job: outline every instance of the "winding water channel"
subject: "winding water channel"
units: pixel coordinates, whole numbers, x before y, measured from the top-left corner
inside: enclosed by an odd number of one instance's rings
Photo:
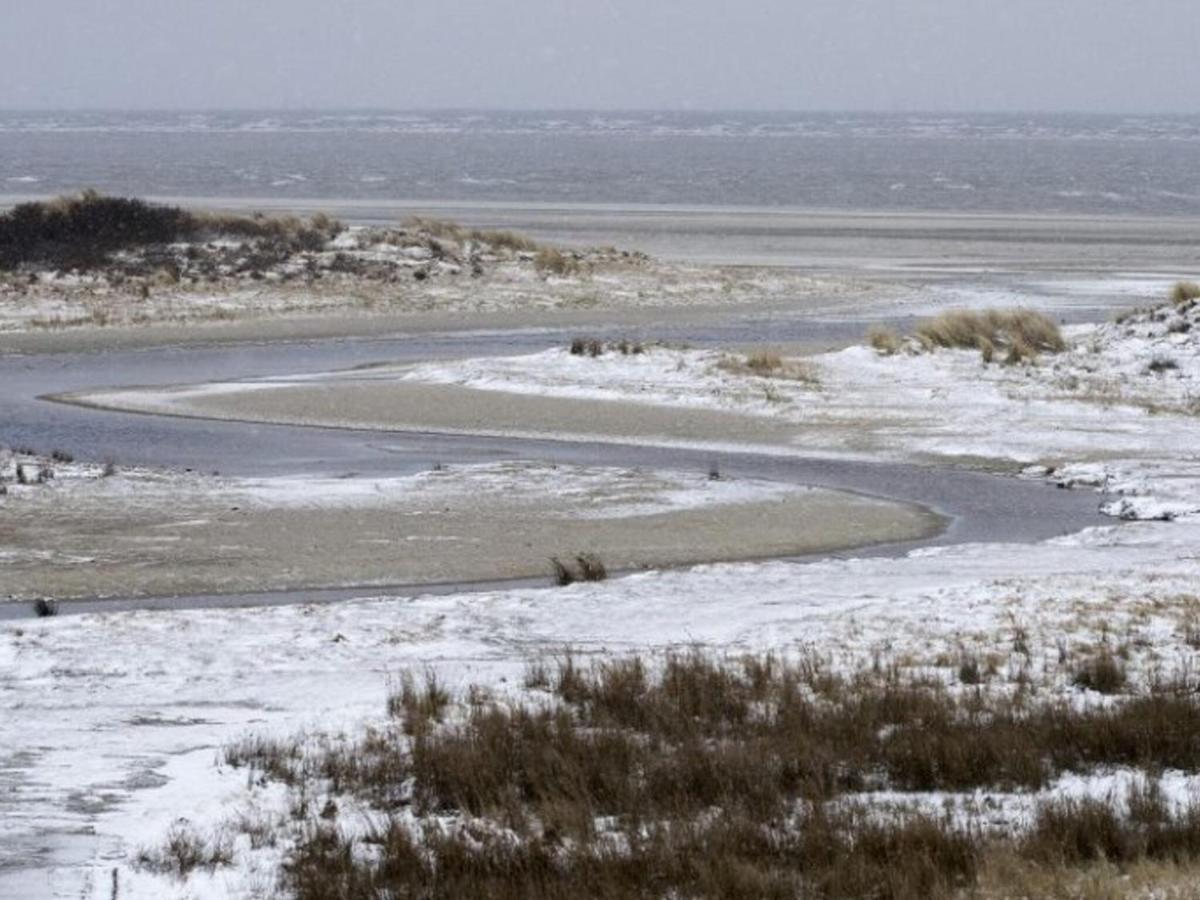
[[[854,550],[854,554],[903,553],[919,545],[985,541],[1034,542],[1102,522],[1094,493],[1058,490],[1041,483],[955,468],[839,460],[632,444],[271,425],[113,412],[49,401],[47,395],[113,385],[153,385],[336,370],[372,363],[534,352],[562,344],[568,335],[561,330],[529,329],[498,332],[463,332],[334,340],[212,345],[101,353],[9,355],[0,357],[0,442],[45,451],[62,448],[82,460],[114,459],[123,465],[162,466],[245,476],[308,474],[398,476],[426,470],[437,463],[459,464],[523,460],[569,464],[705,471],[714,464],[730,475],[847,490],[925,506],[948,518],[948,527],[933,539]],[[340,600],[368,593],[481,590],[541,583],[526,581],[416,585],[127,599],[79,600],[63,604],[63,612],[147,608],[186,608]],[[861,331],[859,324],[784,318],[770,322],[746,320],[690,328],[676,325],[665,337],[710,347],[757,340],[849,341]],[[0,619],[30,615],[24,604],[0,605]]]

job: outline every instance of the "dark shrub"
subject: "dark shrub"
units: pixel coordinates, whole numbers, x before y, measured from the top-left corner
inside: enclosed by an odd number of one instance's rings
[[[91,190],[78,196],[60,198],[53,201],[20,204],[0,217],[0,269],[12,269],[24,263],[49,265],[64,269],[93,267],[104,261],[106,255],[116,250],[149,243],[170,243],[181,239],[194,229],[194,221],[190,215],[179,208],[151,204],[137,199],[105,197]]]

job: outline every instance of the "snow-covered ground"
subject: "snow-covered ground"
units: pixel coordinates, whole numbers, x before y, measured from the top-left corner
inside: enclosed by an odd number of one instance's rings
[[[303,731],[336,732],[383,720],[386,691],[402,671],[432,667],[451,688],[476,683],[516,692],[527,661],[571,648],[583,655],[701,646],[732,653],[758,649],[817,654],[835,667],[855,667],[879,658],[952,674],[964,650],[994,659],[1002,674],[1027,665],[1054,690],[1074,691],[1060,648],[1084,654],[1103,640],[1127,648],[1134,683],[1192,665],[1200,565],[1195,557],[1200,521],[1116,525],[1035,546],[977,545],[938,549],[899,559],[838,560],[799,566],[781,563],[708,566],[686,571],[638,575],[605,584],[465,596],[368,599],[339,605],[177,613],[128,613],[40,620],[0,628],[0,667],[5,715],[0,718],[0,742],[5,748],[0,884],[8,896],[108,897],[115,867],[122,897],[245,897],[266,886],[279,849],[251,850],[243,837],[236,844],[238,865],[178,883],[132,869],[129,858],[138,847],[156,845],[180,818],[206,833],[250,808],[268,816],[280,799],[221,763],[220,747],[249,733],[286,736]],[[1032,798],[1016,795],[988,803],[989,816],[1021,818]],[[58,848],[63,864],[25,871],[3,869],[32,859],[44,847]],[[1095,778],[1090,789],[1100,794],[1112,788],[1111,778]]]
[[[448,314],[554,310],[626,309],[713,306],[732,308],[810,299],[838,305],[871,292],[870,285],[847,278],[816,277],[795,271],[678,264],[609,248],[565,251],[568,267],[560,272],[539,263],[537,245],[511,247],[459,232],[411,226],[406,229],[348,228],[320,249],[289,252],[279,261],[270,254],[260,263],[261,247],[252,241],[225,240],[154,247],[149,255],[132,251],[115,254],[110,267],[85,272],[46,270],[0,273],[0,334],[30,331],[194,323],[225,323],[274,317],[432,313]]]
[[[512,462],[440,467],[406,476],[278,476],[255,478],[223,476],[145,468],[122,468],[91,463],[65,462],[0,449],[0,480],[11,511],[20,503],[46,498],[57,508],[80,500],[104,504],[185,505],[198,502],[243,503],[269,508],[345,508],[386,507],[397,511],[431,509],[461,497],[501,497],[514,505],[537,505],[554,518],[627,518],[723,505],[767,502],[810,491],[799,485],[750,479],[712,479],[704,473]],[[22,479],[16,475],[19,466],[25,472]],[[49,479],[39,480],[41,472],[48,473]]]
[[[919,353],[911,347],[889,356],[862,345],[806,359],[792,373],[753,375],[737,369],[735,356],[715,351],[652,347],[637,356],[608,351],[597,358],[558,348],[530,356],[464,360],[397,368],[389,376],[403,381],[458,385],[478,390],[725,410],[780,419],[796,425],[792,446],[809,454],[852,455],[871,459],[996,461],[1027,467],[1029,476],[1054,476],[1066,484],[1094,484],[1127,496],[1113,510],[1133,519],[1200,511],[1200,307],[1167,304],[1104,325],[1067,328],[1069,349],[1026,365],[986,364],[976,350],[953,350]]]
[[[1194,404],[1200,373],[1200,328],[1182,328],[1200,315],[1195,308],[1170,307],[1071,335],[1072,349],[1029,366],[985,365],[973,350],[885,356],[863,347],[817,357],[802,379],[753,376],[723,368],[718,353],[660,348],[635,356],[575,357],[561,350],[518,359],[468,361],[399,370],[392,377],[561,396],[617,397],[634,402],[735,409],[796,424],[796,451],[1024,467],[1026,476],[1116,491],[1112,524],[1032,546],[975,544],[916,551],[904,557],[707,566],[566,588],[438,597],[380,597],[331,606],[157,614],[127,613],[33,621],[0,628],[0,744],[10,753],[1,770],[0,894],[107,897],[118,882],[121,897],[260,896],[268,893],[282,846],[252,849],[244,834],[233,841],[236,864],[180,882],[135,869],[129,860],[137,847],[158,842],[181,817],[205,833],[240,815],[278,814],[281,797],[221,763],[220,746],[247,733],[336,732],[383,719],[386,688],[402,671],[432,667],[451,688],[482,683],[501,693],[518,691],[526,662],[571,648],[585,655],[703,646],[721,654],[763,649],[816,656],[846,670],[880,660],[952,679],[964,651],[990,660],[1000,681],[1025,668],[1046,695],[1098,703],[1103,699],[1071,683],[1070,660],[1104,646],[1122,651],[1134,688],[1155,679],[1194,675],[1200,627],[1200,428]],[[981,810],[996,827],[1020,826],[1034,801],[1029,795],[876,797]],[[1131,773],[1103,772],[1060,780],[1049,793],[1108,795]],[[1194,775],[1165,773],[1172,798],[1191,797],[1198,787]],[[35,869],[4,869],[36,858],[41,847],[55,848]]]

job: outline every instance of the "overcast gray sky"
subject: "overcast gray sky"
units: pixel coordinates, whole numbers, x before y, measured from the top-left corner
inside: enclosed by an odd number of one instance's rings
[[[638,108],[764,109],[1200,111],[1200,0],[598,0],[30,0],[5,0],[0,17],[0,107],[241,108],[309,107]]]

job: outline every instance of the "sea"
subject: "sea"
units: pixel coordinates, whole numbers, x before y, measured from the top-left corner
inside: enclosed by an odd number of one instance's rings
[[[1180,216],[1200,216],[1200,116],[986,115],[751,112],[353,111],[0,112],[0,194],[9,199],[94,188],[107,193],[161,197],[297,199],[753,207],[849,210]]]

